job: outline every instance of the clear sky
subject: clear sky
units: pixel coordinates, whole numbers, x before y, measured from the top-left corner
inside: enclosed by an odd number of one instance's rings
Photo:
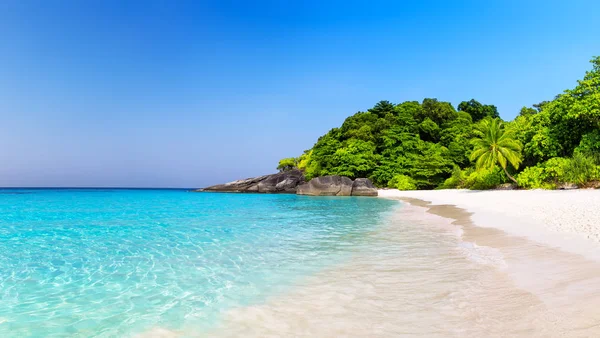
[[[584,75],[592,56],[600,54],[600,1],[282,1],[115,1],[5,0],[0,2],[0,186],[96,186],[197,187],[229,180],[274,172],[279,158],[299,155],[313,145],[317,138],[355,112],[370,108],[379,100],[398,102],[433,97],[456,104],[472,98],[498,107],[502,117],[511,120],[523,106],[551,99]]]

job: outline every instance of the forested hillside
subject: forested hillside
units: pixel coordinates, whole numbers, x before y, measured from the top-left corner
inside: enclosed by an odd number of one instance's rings
[[[342,125],[321,136],[313,147],[299,157],[282,159],[277,169],[284,170],[296,167],[304,171],[307,178],[326,175],[340,175],[352,178],[369,177],[378,187],[392,187],[402,189],[464,188],[485,189],[513,181],[523,188],[554,188],[566,182],[581,186],[594,185],[600,178],[600,56],[591,60],[592,66],[575,88],[563,92],[550,101],[523,108],[515,119],[509,122],[501,121],[496,106],[472,100],[462,102],[455,108],[450,103],[428,98],[421,102],[409,101],[398,104],[382,101],[366,112],[359,112],[347,118]]]

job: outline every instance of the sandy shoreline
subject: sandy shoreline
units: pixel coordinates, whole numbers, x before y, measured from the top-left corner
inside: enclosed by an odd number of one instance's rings
[[[471,218],[477,226],[497,228],[510,234],[524,237],[539,243],[584,256],[589,259],[600,261],[600,190],[547,191],[543,190],[515,191],[479,191],[457,190],[413,191],[391,190],[379,190],[379,196],[383,198],[403,199],[411,198],[429,202],[433,205],[453,205],[472,213]]]
[[[381,197],[404,200],[403,205],[393,212],[381,227],[375,228],[356,249],[350,260],[331,266],[301,281],[286,293],[271,296],[263,302],[233,309],[224,313],[222,323],[207,335],[217,337],[270,337],[293,336],[328,337],[384,337],[399,336],[422,337],[587,337],[600,335],[600,290],[596,287],[600,281],[600,262],[580,255],[576,246],[585,244],[590,257],[600,246],[593,235],[599,226],[594,203],[600,196],[600,192],[511,192],[423,191],[405,192],[387,190],[379,192]],[[157,328],[140,337],[164,337],[199,336]],[[524,209],[507,215],[508,211],[519,205]],[[545,220],[553,215],[558,215],[550,221]]]
[[[357,251],[353,259],[343,264],[334,266],[308,278],[290,292],[249,307],[235,309],[226,315],[225,325],[213,336],[234,337],[244,335],[251,337],[272,337],[289,335],[319,337],[387,337],[394,336],[427,337],[467,337],[498,336],[523,337],[587,337],[600,335],[599,309],[600,293],[597,286],[600,281],[600,263],[575,253],[564,251],[497,228],[495,223],[490,223],[490,213],[476,211],[476,216],[465,209],[450,205],[449,200],[437,200],[438,206],[424,201],[439,192],[410,192],[386,191],[380,196],[404,200],[405,204],[392,214],[387,224],[373,234],[368,246]],[[467,192],[451,191],[443,195],[459,200]],[[521,225],[532,220],[522,216],[511,220]],[[475,223],[475,217],[487,224],[484,228]],[[561,235],[560,229],[550,230],[544,231]],[[500,224],[508,219],[495,219]],[[588,240],[593,247],[597,242]],[[470,201],[462,199],[463,205]]]

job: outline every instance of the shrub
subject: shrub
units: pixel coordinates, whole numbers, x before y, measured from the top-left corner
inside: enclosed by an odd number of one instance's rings
[[[554,157],[541,164],[538,164],[538,167],[543,169],[544,175],[544,181],[554,183],[561,183],[566,182],[565,176],[571,161],[569,158]]]
[[[413,179],[405,175],[395,175],[388,183],[388,187],[393,188],[395,188],[399,190],[416,190],[416,185]]]
[[[589,182],[600,179],[600,173],[599,166],[596,166],[593,159],[580,153],[575,153],[573,158],[552,158],[545,162],[541,163],[534,167],[529,167],[524,170],[518,175],[517,180],[520,187],[527,188],[531,188],[554,189],[559,183],[573,183],[579,185],[584,185]]]
[[[600,165],[600,131],[597,130],[590,133],[583,135],[580,144],[575,148],[574,153],[575,155],[580,154],[592,159],[596,165]]]
[[[439,187],[442,189],[450,189],[463,188],[465,185],[467,177],[472,173],[469,171],[465,171],[461,170],[459,166],[455,166],[450,177],[444,181],[444,183]]]
[[[487,190],[495,188],[500,185],[506,182],[506,178],[504,174],[500,168],[497,167],[491,170],[480,170],[472,172],[466,179],[464,187],[473,190]]]
[[[280,160],[277,168],[280,172],[289,171],[294,169],[297,167],[298,161],[296,158],[285,158]]]
[[[535,166],[533,167],[528,167],[520,173],[517,177],[517,181],[519,186],[524,188],[533,189],[551,189],[556,188],[554,184],[548,182],[548,175],[544,167],[540,166]]]
[[[303,170],[305,170],[311,161],[312,157],[312,150],[308,151],[306,151],[298,158],[297,159],[297,165],[298,169]]]
[[[564,169],[564,176],[565,182],[574,183],[581,185],[585,183],[593,180],[598,179],[597,174],[597,167],[595,164],[593,159],[584,155],[580,153],[576,153],[570,161],[569,160]]]
[[[306,180],[310,180],[311,179],[319,176],[321,172],[320,164],[316,161],[309,161],[308,163],[303,169]]]

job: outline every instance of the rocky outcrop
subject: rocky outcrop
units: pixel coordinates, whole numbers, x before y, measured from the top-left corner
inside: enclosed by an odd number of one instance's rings
[[[324,176],[312,179],[308,182],[298,186],[297,190],[297,194],[301,195],[322,196],[351,196],[353,182],[350,178],[339,176]]]
[[[369,179],[365,178],[358,178],[354,180],[351,195],[354,196],[378,196],[378,190]]]
[[[347,177],[337,176],[325,176],[315,178],[299,186],[298,185],[297,194],[301,195],[322,196],[378,196],[377,189],[371,181],[365,178],[360,178],[353,181]]]
[[[347,177],[339,176],[326,176],[314,178],[306,183],[303,173],[299,170],[291,170],[271,175],[268,175],[240,180],[196,190],[196,191],[219,192],[256,193],[296,193],[300,195],[323,196],[378,196],[377,189],[368,178],[359,178],[354,181]]]
[[[296,189],[298,185],[305,182],[303,173],[299,170],[291,170],[271,175],[268,175],[225,183],[226,184],[217,185],[197,190],[198,191],[223,192],[258,193],[296,193]]]

